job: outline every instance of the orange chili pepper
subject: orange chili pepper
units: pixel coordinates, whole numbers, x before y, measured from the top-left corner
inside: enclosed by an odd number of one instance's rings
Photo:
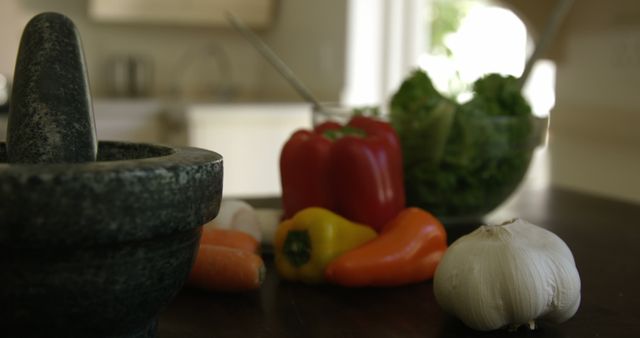
[[[332,261],[325,270],[325,277],[327,281],[344,286],[395,286],[424,281],[432,278],[439,263],[447,247],[446,232],[439,220],[429,213],[419,208],[407,208],[402,211],[383,228],[379,236],[363,245],[348,251]]]

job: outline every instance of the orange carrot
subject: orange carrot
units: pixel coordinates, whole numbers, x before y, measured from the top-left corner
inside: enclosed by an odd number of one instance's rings
[[[239,249],[213,245],[204,244],[200,246],[198,254],[187,283],[192,286],[210,291],[244,291],[258,289],[261,285],[265,277],[265,266],[261,257],[257,254]]]
[[[203,227],[200,243],[202,245],[215,245],[238,249],[254,253],[257,253],[259,249],[259,242],[252,236],[244,232],[238,230]]]

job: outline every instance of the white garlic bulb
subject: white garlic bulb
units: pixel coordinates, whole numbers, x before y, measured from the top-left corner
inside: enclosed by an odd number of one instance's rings
[[[444,310],[458,317],[468,326],[474,329],[485,331],[506,327],[512,328],[521,325],[528,325],[534,329],[534,320],[539,319],[559,323],[567,320],[574,315],[580,305],[580,278],[571,252],[568,247],[558,236],[547,230],[520,219],[516,219],[499,225],[483,226],[454,242],[446,252],[434,275],[434,292],[437,301]]]

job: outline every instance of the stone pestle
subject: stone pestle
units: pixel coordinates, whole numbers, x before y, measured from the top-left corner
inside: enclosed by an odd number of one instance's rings
[[[74,163],[95,161],[97,154],[97,144],[89,84],[79,33],[71,20],[62,14],[48,12],[37,15],[27,24],[21,39],[16,64],[7,130],[7,158],[9,163],[33,164],[38,163]]]

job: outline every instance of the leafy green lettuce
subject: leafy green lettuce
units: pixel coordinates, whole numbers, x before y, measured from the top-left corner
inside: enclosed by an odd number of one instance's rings
[[[532,119],[531,108],[520,93],[517,78],[491,74],[476,81],[473,86],[473,98],[462,105],[440,94],[424,71],[415,70],[402,84],[391,100],[390,119],[399,136],[403,150],[406,194],[409,205],[422,207],[445,219],[462,218],[477,218],[489,212],[506,199],[517,186],[526,172],[532,152]]]

